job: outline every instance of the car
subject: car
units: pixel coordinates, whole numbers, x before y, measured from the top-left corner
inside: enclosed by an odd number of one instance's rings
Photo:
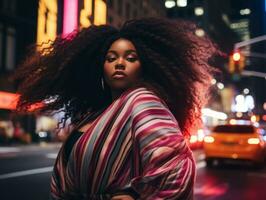
[[[204,137],[203,148],[205,155],[205,160],[208,167],[213,166],[213,162],[216,160],[243,160],[250,161],[256,166],[262,166],[264,162],[265,158],[265,154],[266,144],[264,139],[261,133],[260,134],[260,129],[256,127],[251,124],[247,125],[247,124],[226,124],[222,125],[216,125],[213,129],[209,134]]]
[[[37,132],[37,140],[40,142],[51,142],[52,140],[52,135],[50,131],[41,131]]]

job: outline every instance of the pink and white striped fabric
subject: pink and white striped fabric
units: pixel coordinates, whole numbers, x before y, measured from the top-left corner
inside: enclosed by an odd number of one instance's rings
[[[151,200],[168,199],[181,200],[193,199],[193,188],[195,176],[195,163],[191,152],[179,128],[176,120],[163,101],[152,92],[145,88],[138,88],[126,91],[117,99],[92,123],[90,128],[75,142],[67,163],[64,156],[64,145],[61,149],[55,164],[51,184],[51,195],[52,199],[110,199],[112,195],[123,194],[127,194],[132,196],[136,199],[144,199]]]

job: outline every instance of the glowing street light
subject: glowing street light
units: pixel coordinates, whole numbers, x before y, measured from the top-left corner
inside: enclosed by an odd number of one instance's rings
[[[165,3],[165,7],[168,8],[173,8],[176,4],[174,0],[166,0]]]
[[[250,89],[246,88],[243,90],[244,94],[249,94],[249,90]]]
[[[201,7],[196,7],[194,10],[194,12],[196,16],[200,16],[204,14],[204,9]]]
[[[214,79],[211,79],[211,84],[214,85],[217,83],[216,79],[212,78]]]
[[[186,7],[187,5],[187,0],[177,0],[177,2],[176,2],[178,7]]]
[[[205,35],[205,31],[204,30],[199,28],[200,29],[196,29],[195,33],[197,36],[202,37]]]
[[[217,86],[221,91],[224,87],[224,84],[219,82],[218,81]]]

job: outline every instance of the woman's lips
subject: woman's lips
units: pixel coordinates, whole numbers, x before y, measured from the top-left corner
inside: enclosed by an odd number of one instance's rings
[[[120,79],[126,77],[126,74],[122,72],[118,71],[120,72],[116,72],[111,76],[115,79]]]

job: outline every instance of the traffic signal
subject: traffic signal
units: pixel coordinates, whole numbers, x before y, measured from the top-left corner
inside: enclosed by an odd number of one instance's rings
[[[229,57],[228,71],[233,74],[235,73],[240,74],[244,68],[245,66],[245,56],[238,51],[234,51]]]

